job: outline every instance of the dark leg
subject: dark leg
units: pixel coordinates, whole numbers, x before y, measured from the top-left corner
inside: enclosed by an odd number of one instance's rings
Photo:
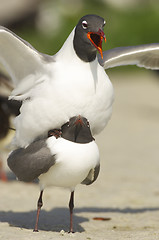
[[[38,226],[39,216],[41,208],[43,205],[42,199],[43,191],[43,189],[40,193],[40,194],[37,205],[37,215],[36,220],[35,227],[33,231],[36,232],[38,232]]]
[[[69,203],[70,215],[70,228],[69,233],[73,233],[73,215],[74,201],[74,191],[72,191],[71,194]]]
[[[3,168],[3,164],[0,158],[0,180],[4,181],[5,183],[7,181],[7,177],[5,172]]]

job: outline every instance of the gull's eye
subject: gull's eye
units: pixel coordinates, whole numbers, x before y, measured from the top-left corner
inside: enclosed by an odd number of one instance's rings
[[[82,25],[83,29],[87,29],[88,25],[87,21],[83,20],[85,21],[82,21]]]

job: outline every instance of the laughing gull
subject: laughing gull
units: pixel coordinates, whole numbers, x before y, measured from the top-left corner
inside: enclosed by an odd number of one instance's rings
[[[100,166],[99,157],[99,153],[98,148],[91,133],[89,123],[87,119],[81,116],[72,117],[72,118],[62,126],[59,136],[54,137],[54,130],[49,131],[49,137],[45,139],[36,141],[30,144],[28,147],[15,150],[11,153],[8,159],[8,165],[15,174],[19,180],[28,182],[32,181],[37,178],[39,178],[41,191],[38,203],[37,217],[35,226],[34,231],[38,231],[38,222],[40,210],[43,204],[42,201],[42,197],[44,188],[48,186],[55,186],[68,188],[71,190],[71,194],[69,203],[70,213],[70,232],[73,232],[73,223],[72,219],[73,215],[74,199],[74,191],[77,184],[82,184],[89,185],[93,183],[97,178],[99,173]]]
[[[57,129],[71,117],[80,114],[88,119],[90,123],[91,129],[93,135],[97,134],[103,130],[111,116],[114,96],[113,93],[113,87],[104,69],[124,65],[133,64],[142,67],[153,69],[159,69],[159,43],[128,47],[117,48],[102,52],[102,41],[106,39],[103,30],[105,23],[103,18],[96,15],[86,15],[80,19],[77,25],[72,31],[62,47],[55,55],[51,56],[39,52],[28,43],[4,27],[0,27],[0,61],[5,67],[12,78],[15,87],[11,94],[10,99],[23,101],[21,109],[21,113],[15,120],[16,133],[14,143],[18,147],[24,147],[34,141],[37,137],[42,135],[46,137],[48,130],[52,128]]]

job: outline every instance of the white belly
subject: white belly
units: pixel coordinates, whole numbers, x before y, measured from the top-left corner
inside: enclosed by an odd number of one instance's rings
[[[43,83],[38,85],[32,92],[31,100],[25,102],[22,107],[20,116],[16,118],[16,144],[20,146],[26,146],[39,136],[44,134],[46,135],[48,130],[61,127],[69,118],[80,114],[88,119],[90,123],[92,134],[97,134],[104,129],[112,113],[113,93],[113,88],[111,83],[103,68],[98,63],[98,70],[96,65],[94,66],[93,71],[87,71],[90,66],[84,63],[86,67],[83,67],[81,72],[77,65],[76,69],[72,70],[72,74],[70,77],[71,68],[70,64],[65,72],[59,71],[55,71],[59,68],[55,64],[55,70],[53,76],[55,80],[51,81],[50,76],[47,76],[48,80]]]
[[[43,189],[47,186],[53,186],[64,187],[74,189],[76,185],[81,183],[87,176],[90,170],[96,166],[99,162],[99,153],[98,148],[95,142],[94,141],[90,143],[86,144],[80,144],[71,142],[64,139],[57,139],[56,144],[52,144],[51,139],[49,137],[48,142],[49,146],[52,148],[52,152],[57,154],[56,155],[56,161],[55,165],[52,166],[47,173],[43,174],[39,177],[41,188]]]

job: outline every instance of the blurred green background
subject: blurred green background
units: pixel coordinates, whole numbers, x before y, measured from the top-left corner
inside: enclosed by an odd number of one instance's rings
[[[80,18],[84,15],[89,14],[96,14],[104,17],[107,23],[105,27],[105,32],[107,40],[107,44],[103,44],[103,50],[111,49],[115,47],[124,46],[143,44],[155,42],[159,42],[159,4],[158,0],[11,0],[0,0],[0,24],[9,28],[17,34],[29,42],[38,50],[45,53],[53,55],[59,50],[67,37]]]

